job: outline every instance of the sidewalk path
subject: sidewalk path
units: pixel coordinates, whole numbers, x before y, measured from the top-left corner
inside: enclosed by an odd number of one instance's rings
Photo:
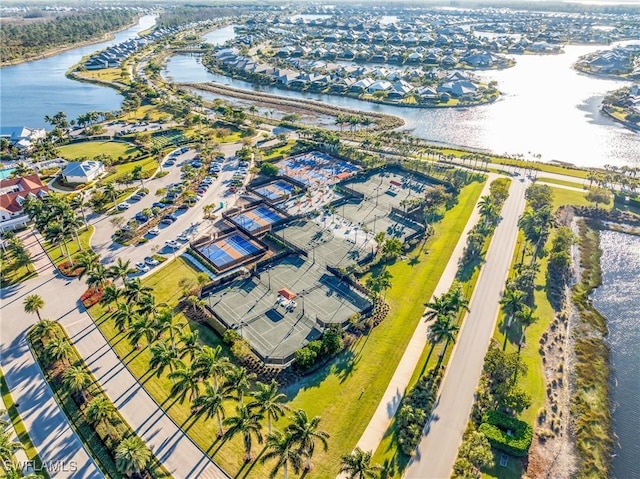
[[[53,267],[32,234],[20,233],[21,237],[34,258],[34,263],[39,275],[18,285],[4,288],[0,291],[0,363],[13,399],[33,443],[52,478],[82,478],[92,479],[104,477],[87,452],[71,427],[65,415],[60,409],[27,344],[26,333],[30,326],[38,320],[35,316],[24,314],[23,301],[28,294],[41,293],[41,288],[46,285],[55,284],[60,298],[61,281],[54,277]],[[50,317],[56,300],[56,296],[47,298],[42,317]]]
[[[429,323],[425,320],[421,320],[418,325],[375,412],[357,444],[362,450],[375,452],[400,404],[402,398],[413,373],[421,356],[427,341],[427,334]],[[434,292],[434,296],[438,296],[448,291],[455,278],[458,268],[459,261],[463,254],[468,232],[479,221],[480,215],[476,205],[456,245]],[[481,193],[481,197],[488,194],[490,182],[499,176],[491,174]]]
[[[102,477],[68,425],[66,418],[55,403],[26,343],[26,330],[38,320],[34,315],[24,315],[22,302],[25,296],[37,292],[45,301],[42,317],[56,320],[65,327],[75,346],[102,387],[126,420],[176,479],[198,478],[203,479],[228,478],[226,474],[185,435],[146,392],[115,354],[78,299],[86,288],[84,282],[59,276],[51,267],[47,272],[32,280],[2,291],[2,335],[1,339],[2,366],[15,401],[19,404],[27,428],[44,461],[73,460],[84,468],[79,472],[54,474],[54,477],[93,478]],[[51,401],[45,401],[48,393]]]
[[[525,206],[525,182],[513,181],[510,188],[510,196],[506,201],[502,211],[502,220],[496,229],[469,305],[470,310],[465,319],[452,353],[435,406],[416,454],[409,464],[404,477],[410,479],[446,479],[450,477],[460,443],[471,413],[475,391],[482,371],[484,359],[497,319],[501,294],[510,266],[518,232],[517,222]]]

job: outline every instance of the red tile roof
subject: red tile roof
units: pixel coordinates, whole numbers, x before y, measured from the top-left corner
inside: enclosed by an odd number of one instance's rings
[[[22,210],[22,206],[18,200],[18,198],[24,199],[30,194],[38,195],[43,191],[48,192],[48,186],[44,185],[37,174],[27,176],[3,180],[0,180],[0,189],[13,186],[18,185],[19,191],[4,194],[0,194],[0,209],[15,213]]]

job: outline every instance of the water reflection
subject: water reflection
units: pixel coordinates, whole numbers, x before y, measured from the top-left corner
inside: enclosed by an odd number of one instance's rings
[[[598,46],[567,46],[565,54],[544,56],[532,55],[518,56],[516,66],[508,70],[485,72],[479,74],[488,81],[496,80],[503,94],[502,98],[493,104],[464,109],[416,109],[379,105],[344,97],[289,91],[262,86],[256,87],[247,82],[209,73],[193,59],[185,57],[174,57],[168,62],[166,74],[177,82],[194,82],[213,81],[241,88],[261,90],[290,97],[318,99],[331,104],[369,111],[379,111],[403,117],[409,130],[417,136],[440,144],[455,145],[508,154],[521,154],[532,157],[539,155],[543,161],[559,160],[583,166],[624,165],[640,165],[640,134],[627,129],[599,113],[600,102],[607,92],[627,84],[622,81],[598,78],[581,74],[570,68],[580,55],[603,48]]]
[[[609,330],[608,340],[611,350],[612,383],[611,396],[613,411],[614,431],[617,437],[612,476],[618,479],[640,477],[640,443],[637,438],[640,425],[640,352],[638,346],[640,342],[640,237],[605,230],[600,236],[602,279],[602,286],[595,291],[592,297],[595,307],[606,317]]]

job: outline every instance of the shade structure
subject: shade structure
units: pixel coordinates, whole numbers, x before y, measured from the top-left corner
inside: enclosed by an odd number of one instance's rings
[[[289,300],[293,299],[296,295],[295,293],[286,288],[283,288],[278,291],[278,294],[288,300]]]

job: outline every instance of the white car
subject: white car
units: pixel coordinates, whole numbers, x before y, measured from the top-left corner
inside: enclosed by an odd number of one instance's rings
[[[159,261],[152,257],[145,257],[144,262],[145,260],[145,264],[151,267],[156,266],[159,264]]]
[[[181,245],[176,241],[174,240],[167,240],[165,244],[166,246],[172,249],[176,249],[180,248]]]
[[[143,273],[149,271],[149,267],[143,262],[137,262],[135,265],[138,270]]]
[[[148,234],[153,236],[157,236],[160,232],[159,228],[155,227],[148,231]]]
[[[125,210],[129,208],[130,206],[130,204],[126,202],[121,202],[123,203],[118,204],[117,209],[121,210]]]

